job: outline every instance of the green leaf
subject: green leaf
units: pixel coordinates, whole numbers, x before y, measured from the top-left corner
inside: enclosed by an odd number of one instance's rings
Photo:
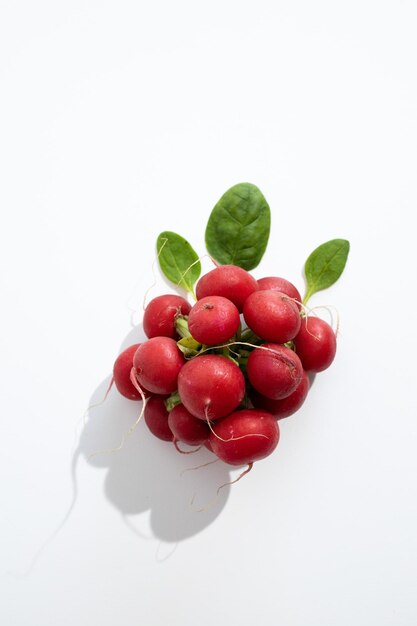
[[[334,284],[342,274],[347,260],[350,246],[349,241],[342,239],[333,239],[317,247],[310,255],[305,263],[306,293],[303,300],[304,305],[314,293],[327,288]]]
[[[194,295],[194,285],[201,273],[201,265],[197,254],[188,242],[182,237],[174,232],[164,231],[157,237],[157,252],[159,264],[162,272],[170,281],[176,285],[185,289]]]
[[[248,183],[241,183],[234,186],[224,193],[211,212],[206,229],[205,238],[207,250],[214,260],[221,264],[230,264],[237,265],[247,270],[255,268],[259,263],[265,251],[269,236],[271,219],[269,206],[260,190],[255,185]]]
[[[197,356],[198,352],[202,345],[191,336],[188,337],[184,337],[177,342],[177,346],[185,356]]]

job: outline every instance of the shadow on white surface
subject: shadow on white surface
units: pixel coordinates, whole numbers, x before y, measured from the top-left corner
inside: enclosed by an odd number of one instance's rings
[[[219,461],[198,469],[192,469],[215,460],[215,456],[204,448],[192,454],[180,454],[170,442],[161,441],[150,434],[143,419],[130,433],[141,411],[142,403],[129,400],[121,396],[113,385],[104,403],[102,402],[110,381],[109,377],[97,387],[91,397],[89,406],[98,405],[89,410],[89,417],[84,426],[74,458],[81,453],[91,466],[107,468],[104,486],[106,497],[120,512],[129,528],[144,539],[149,538],[149,532],[140,532],[133,516],[149,512],[149,523],[153,537],[166,542],[179,542],[200,532],[215,520],[225,506],[231,487],[225,484],[231,480],[227,465]],[[135,327],[123,342],[120,350],[144,339],[140,327]],[[193,449],[183,445],[188,451]],[[217,489],[224,484],[218,494]]]

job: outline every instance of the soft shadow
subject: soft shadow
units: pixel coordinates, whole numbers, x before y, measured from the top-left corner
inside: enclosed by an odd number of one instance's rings
[[[309,380],[309,389],[311,389],[315,381],[316,377],[316,373],[314,372],[307,372],[307,373]]]
[[[216,460],[215,456],[204,447],[194,454],[180,454],[171,443],[158,440],[148,430],[144,419],[131,431],[142,409],[142,403],[128,400],[121,396],[113,386],[104,402],[102,402],[110,381],[110,376],[93,392],[89,405],[98,405],[90,409],[88,418],[82,431],[76,455],[80,452],[92,466],[108,468],[105,483],[105,493],[110,502],[118,509],[132,531],[142,538],[147,536],[135,530],[136,524],[132,517],[148,512],[151,529],[154,537],[166,542],[178,542],[200,532],[214,521],[225,506],[230,490],[230,485],[224,486],[217,495],[218,488],[231,480],[227,465],[220,461],[197,469],[191,469]],[[132,344],[145,340],[141,326],[137,326],[129,333],[123,342],[120,351]],[[193,450],[184,445],[184,449]]]

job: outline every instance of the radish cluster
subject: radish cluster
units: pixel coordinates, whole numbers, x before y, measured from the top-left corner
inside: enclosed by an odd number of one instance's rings
[[[276,447],[280,438],[279,420],[295,413],[303,404],[309,391],[311,375],[329,367],[335,357],[336,337],[332,327],[320,318],[308,313],[306,305],[312,295],[333,285],[343,273],[351,245],[348,240],[339,238],[324,242],[311,252],[304,265],[305,291],[302,298],[295,285],[282,277],[268,276],[257,280],[250,272],[258,266],[267,247],[271,225],[271,212],[266,198],[257,186],[243,181],[226,190],[212,209],[205,230],[205,246],[216,268],[201,276],[201,258],[184,237],[172,231],[161,231],[156,240],[157,258],[161,272],[173,286],[194,296],[193,306],[180,294],[167,294],[156,297],[147,306],[142,320],[147,339],[143,344],[131,346],[115,362],[113,379],[120,393],[133,400],[143,399],[144,419],[151,432],[160,439],[173,443],[181,453],[182,443],[197,448],[204,445],[223,461],[232,465],[248,465],[242,476],[258,461],[270,455]]]
[[[257,280],[246,269],[230,264],[216,267],[198,280],[195,290],[197,301],[193,306],[182,296],[171,294],[156,297],[145,308],[143,325],[147,340],[126,349],[116,360],[113,371],[114,383],[121,394],[132,400],[145,401],[144,418],[150,431],[161,440],[191,446],[205,446],[226,463],[233,465],[249,465],[270,455],[276,448],[280,435],[278,421],[295,413],[304,402],[309,390],[309,374],[325,370],[334,360],[336,349],[336,336],[330,325],[318,317],[306,314],[297,287],[281,277],[267,277]]]

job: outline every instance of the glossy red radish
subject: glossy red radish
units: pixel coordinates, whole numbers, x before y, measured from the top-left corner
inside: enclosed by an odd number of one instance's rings
[[[149,339],[158,336],[166,336],[174,339],[178,337],[175,327],[175,320],[180,314],[187,315],[191,308],[190,303],[181,296],[173,294],[166,294],[156,297],[150,301],[145,310],[143,318],[143,329]]]
[[[258,290],[258,284],[255,278],[248,272],[242,268],[234,265],[221,265],[202,276],[196,286],[196,293],[198,301],[204,297],[215,295],[222,296],[232,301],[240,312],[242,312],[244,303],[247,297],[253,292]]]
[[[273,415],[275,418],[280,419],[285,418],[293,414],[301,408],[307,396],[310,385],[309,379],[307,374],[304,370],[301,382],[291,394],[284,398],[275,400],[262,395],[258,392],[254,391],[250,394],[250,399],[255,408],[265,410]]]
[[[234,336],[238,329],[240,324],[240,317],[239,312],[235,305],[225,297],[219,296],[208,296],[199,300],[191,309],[188,316],[188,328],[193,338],[200,343],[212,346],[221,344],[226,342]]]
[[[283,278],[279,277],[270,276],[258,279],[258,284],[259,290],[275,290],[286,294],[295,301],[299,309],[301,308],[301,304],[302,300],[301,296],[297,288],[289,281]]]
[[[182,368],[178,377],[178,391],[182,402],[191,414],[202,420],[215,420],[226,415],[236,409],[243,399],[245,392],[245,379],[239,367],[229,359],[223,356],[210,354],[196,357],[186,363]]]
[[[174,436],[168,424],[168,412],[165,406],[164,399],[160,397],[154,396],[147,400],[144,413],[144,419],[150,431],[158,438],[165,441],[174,441]]]
[[[189,445],[199,445],[205,443],[209,437],[210,431],[209,427],[206,423],[192,415],[182,403],[174,407],[169,413],[168,420],[168,424],[175,438],[180,441]]]
[[[142,398],[139,392],[132,383],[130,377],[131,370],[133,366],[133,358],[136,351],[140,344],[139,343],[130,346],[121,352],[115,361],[113,368],[113,380],[116,387],[120,394],[129,399],[134,400],[141,400]],[[150,393],[143,387],[144,394],[146,398]]]
[[[177,389],[177,383],[178,375],[185,362],[183,355],[179,349],[175,340],[168,337],[154,337],[141,344],[136,351],[133,360],[133,364],[139,385],[143,386],[152,393],[162,395],[171,393]]]
[[[244,318],[249,328],[257,335],[265,340],[280,343],[284,343],[293,339],[299,331],[301,322],[300,313],[297,304],[286,294],[273,290],[260,290],[250,295],[245,302],[243,312]]]
[[[277,421],[272,415],[265,411],[253,409],[245,409],[236,411],[216,422],[213,426],[213,431],[210,435],[209,442],[214,453],[225,462],[234,465],[251,464],[266,457],[272,453],[278,444],[280,433]]]
[[[280,344],[266,343],[251,352],[247,364],[247,372],[249,380],[255,389],[265,396],[276,400],[284,398],[293,393],[303,378],[303,368],[300,359],[294,351]]]
[[[336,352],[336,336],[333,330],[329,324],[320,318],[313,316],[306,316],[302,321],[300,331],[294,339],[295,350],[303,365],[304,369],[315,372],[320,372],[328,368],[334,360]]]

